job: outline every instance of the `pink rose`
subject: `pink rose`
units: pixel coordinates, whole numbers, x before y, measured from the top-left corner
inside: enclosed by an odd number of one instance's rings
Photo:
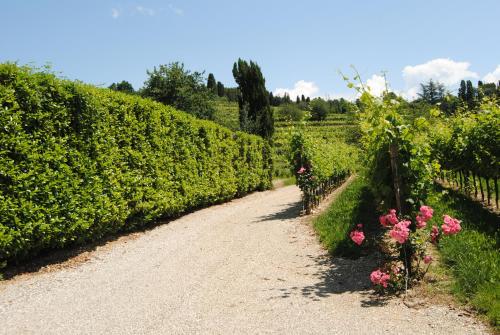
[[[377,269],[370,274],[370,278],[371,282],[375,285],[381,285],[385,288],[386,288],[388,284],[388,280],[390,279],[390,275],[381,271],[379,270],[381,269]]]
[[[417,224],[416,223],[417,228],[419,228],[420,229],[425,227],[426,225],[426,221],[422,216],[418,215],[416,218]]]
[[[401,244],[405,243],[408,238],[409,234],[409,230],[408,226],[412,223],[410,221],[404,220],[394,225],[393,229],[389,233],[391,237]]]
[[[429,264],[431,263],[433,259],[430,255],[426,255],[425,257],[424,255],[423,261],[425,264]]]
[[[461,230],[460,221],[447,215],[444,215],[443,221],[444,221],[443,225],[441,227],[444,235],[452,235],[457,233]]]
[[[360,245],[361,245],[365,238],[363,231],[355,230],[350,233],[350,237],[355,244]]]
[[[394,225],[398,223],[398,219],[396,214],[396,210],[395,209],[391,209],[389,212],[389,214],[387,216],[387,220],[388,220],[390,224]]]
[[[429,220],[433,217],[433,209],[430,207],[425,205],[420,207],[420,216],[421,216],[423,220],[427,222]]]
[[[296,172],[299,174],[301,174],[305,172],[305,168],[303,167],[302,167]]]
[[[387,226],[396,224],[398,221],[397,215],[396,214],[396,210],[392,209],[389,212],[389,214],[383,215],[379,217],[379,221],[382,226],[387,227]]]

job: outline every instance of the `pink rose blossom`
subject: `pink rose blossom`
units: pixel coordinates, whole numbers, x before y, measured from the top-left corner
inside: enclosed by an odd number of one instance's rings
[[[431,263],[433,259],[430,255],[426,255],[425,257],[424,255],[423,261],[425,264],[429,264]]]
[[[441,227],[444,235],[452,235],[457,233],[461,230],[460,221],[447,215],[444,215],[443,221],[444,221],[443,225]]]
[[[416,223],[417,228],[419,228],[420,229],[425,227],[426,225],[426,221],[422,216],[418,215],[416,218],[417,224]]]
[[[390,278],[390,275],[381,271],[379,270],[381,269],[377,269],[370,274],[370,278],[371,282],[375,285],[381,285],[385,288],[387,287],[388,283],[387,283]]]
[[[360,229],[362,229],[363,225],[361,224],[357,224],[357,228]]]
[[[396,224],[398,221],[398,219],[396,215],[396,211],[395,209],[391,209],[389,212],[389,214],[383,215],[379,217],[379,221],[382,226],[387,227],[387,226]]]
[[[425,205],[420,207],[420,215],[423,219],[423,220],[427,222],[428,221],[433,217],[433,209],[430,207]]]
[[[431,240],[432,243],[436,243],[439,237],[439,230],[437,226],[433,226],[431,230],[430,236]]]
[[[405,243],[408,238],[409,234],[409,229],[408,227],[411,223],[411,221],[404,220],[396,224],[390,232],[390,236],[394,239],[401,244]]]
[[[387,216],[387,222],[388,220],[390,224],[394,225],[398,223],[398,219],[396,215],[396,211],[395,209],[391,209],[389,212],[389,214]]]
[[[350,238],[351,236],[352,241],[358,245],[361,245],[365,238],[363,231],[355,230],[350,233]]]
[[[305,168],[303,167],[302,167],[296,172],[299,174],[301,174],[305,172]]]

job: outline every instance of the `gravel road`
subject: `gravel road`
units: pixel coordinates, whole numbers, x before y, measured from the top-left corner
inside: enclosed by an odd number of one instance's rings
[[[298,216],[300,208],[300,192],[294,185],[274,190],[252,194],[228,203],[200,210],[131,238],[117,240],[90,252],[87,261],[36,274],[25,275],[0,283],[0,334],[482,334],[487,331],[480,323],[456,310],[440,306],[409,308],[399,299],[381,300],[374,296],[367,278],[376,261],[371,257],[356,260],[330,259],[321,247],[305,219]]]

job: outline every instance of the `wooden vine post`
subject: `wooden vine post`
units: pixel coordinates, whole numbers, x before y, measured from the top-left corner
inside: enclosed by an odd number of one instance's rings
[[[394,191],[395,198],[397,210],[398,214],[402,216],[404,213],[401,211],[403,210],[401,202],[400,185],[400,180],[398,170],[398,145],[395,143],[391,143],[389,147],[391,166],[392,175]],[[412,256],[410,250],[408,250],[407,245],[409,243],[408,241],[403,244],[400,252],[401,257],[405,260],[406,280],[406,287],[408,284],[408,280],[412,274],[412,263],[411,265]]]
[[[402,214],[401,200],[400,195],[400,183],[398,171],[398,162],[397,164],[398,156],[398,148],[397,144],[393,143],[389,146],[390,154],[391,168],[392,172],[393,182],[397,213]]]

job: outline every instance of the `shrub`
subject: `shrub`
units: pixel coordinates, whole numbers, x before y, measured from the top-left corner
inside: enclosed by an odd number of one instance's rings
[[[305,111],[301,109],[295,104],[285,104],[279,108],[279,110],[278,115],[281,120],[288,121],[301,121],[303,120],[305,115]]]
[[[272,166],[270,149],[267,143],[259,137],[229,130],[206,120],[200,120],[153,101],[76,82],[58,79],[54,75],[7,63],[0,66],[0,262],[20,260],[46,249],[57,248],[98,239],[108,234],[143,226],[159,218],[176,216],[188,210],[226,200],[245,193],[270,187]]]

